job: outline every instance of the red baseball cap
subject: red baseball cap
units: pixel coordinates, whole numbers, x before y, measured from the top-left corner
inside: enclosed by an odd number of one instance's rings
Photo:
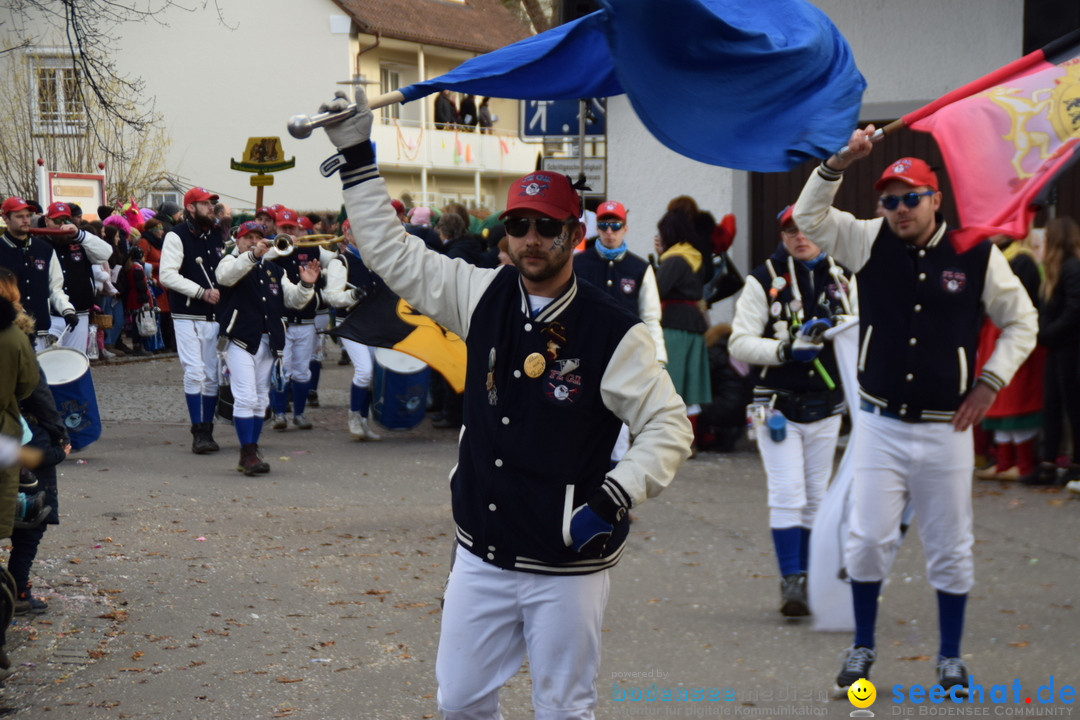
[[[6,215],[10,213],[17,212],[26,209],[32,209],[32,206],[20,197],[10,197],[3,202],[2,207],[0,207],[0,214]]]
[[[274,217],[274,213],[269,207],[265,206],[257,209],[256,214],[255,212],[256,217],[260,215],[265,215],[273,219]]]
[[[243,237],[248,234],[253,233],[258,233],[261,237],[265,237],[266,232],[264,226],[260,223],[256,221],[246,221],[240,225],[236,233],[236,237]]]
[[[54,202],[48,206],[47,212],[46,214],[49,219],[56,219],[64,217],[69,218],[73,217],[73,212],[71,208],[68,204],[61,202]]]
[[[580,199],[569,178],[561,173],[541,171],[529,174],[514,182],[508,190],[506,210],[498,217],[503,220],[512,210],[525,209],[538,211],[549,217],[562,220],[572,217],[578,219],[581,215]]]
[[[184,194],[184,206],[193,205],[198,202],[204,202],[217,203],[219,196],[211,193],[203,187],[193,187]]]
[[[312,222],[308,217],[304,216],[299,216],[298,220],[297,220],[299,227],[309,232],[313,232],[314,226]]]
[[[614,201],[605,201],[599,205],[596,211],[596,216],[598,220],[605,217],[617,217],[619,220],[626,221],[627,216],[627,212],[625,208],[621,203]]]
[[[398,214],[405,214],[405,207],[401,200],[396,199],[392,199],[391,204],[394,208]]]
[[[939,191],[938,179],[936,174],[925,161],[917,158],[905,157],[899,159],[892,163],[886,168],[881,177],[875,184],[875,190],[880,191],[892,180],[898,180],[913,187],[926,186],[935,191]]]
[[[287,208],[283,208],[275,213],[275,224],[279,227],[300,227],[298,221],[298,217],[295,211]]]
[[[778,215],[778,222],[781,227],[792,221],[793,213],[793,205],[787,205]]]

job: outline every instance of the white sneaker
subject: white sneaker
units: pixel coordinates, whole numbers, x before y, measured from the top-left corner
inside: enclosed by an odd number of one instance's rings
[[[118,356],[114,353],[113,353],[106,349],[101,349],[101,356],[105,359],[113,359]]]
[[[1076,494],[1080,494],[1080,479],[1076,480],[1072,480],[1065,485],[1065,489],[1071,492]]]
[[[308,430],[313,428],[312,423],[308,420],[304,414],[296,414],[293,419],[293,424],[297,426],[300,429]]]
[[[381,436],[376,433],[372,428],[369,418],[365,417],[361,417],[361,423],[368,440],[375,441],[381,440]]]
[[[288,423],[286,418],[284,414],[275,414],[273,420],[272,429],[279,431],[284,431],[287,429]]]
[[[348,426],[350,434],[353,440],[360,441],[365,440],[367,437],[360,413],[357,411],[349,411]]]

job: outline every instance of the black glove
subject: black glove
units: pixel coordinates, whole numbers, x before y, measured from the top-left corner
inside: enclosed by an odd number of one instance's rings
[[[73,330],[77,327],[78,323],[78,317],[76,313],[72,311],[69,311],[62,316],[69,330]]]

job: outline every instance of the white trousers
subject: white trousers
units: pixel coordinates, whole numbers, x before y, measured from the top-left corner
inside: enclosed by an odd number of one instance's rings
[[[185,394],[197,394],[207,396],[217,396],[219,380],[218,371],[217,344],[219,325],[216,321],[197,320],[178,318],[173,321],[178,357],[184,373],[183,382]]]
[[[902,514],[909,499],[917,521],[926,560],[928,582],[936,589],[951,594],[966,594],[973,585],[973,526],[971,493],[973,454],[972,431],[956,432],[948,423],[907,423],[860,410],[859,425],[854,447],[854,479],[852,487],[852,513],[845,545],[846,566],[852,580],[868,582],[883,580],[888,573],[892,555],[891,549],[899,539]]]
[[[460,546],[447,586],[436,668],[439,709],[447,720],[501,720],[497,696],[502,685],[519,671],[527,650],[531,669],[534,715],[537,720],[592,720],[597,700],[596,683],[600,660],[602,619],[609,588],[608,570],[581,576],[551,576],[507,570],[486,563]]]
[[[60,338],[58,345],[62,347],[74,348],[86,353],[88,348],[89,332],[89,312],[84,312],[77,313],[78,323],[74,329],[64,334],[66,323],[63,317],[51,316],[50,334]]]
[[[313,350],[311,362],[323,362],[325,354],[324,350],[327,336],[323,333],[329,328],[330,320],[330,314],[328,312],[315,314],[315,326],[317,335]]]
[[[270,348],[268,335],[264,335],[257,351],[254,355],[230,341],[226,351],[226,362],[229,368],[234,405],[233,418],[263,417],[269,402],[269,389],[272,365],[274,360],[273,354]]]
[[[352,384],[361,387],[368,387],[372,384],[373,376],[373,349],[369,346],[348,339],[342,338],[342,343],[353,365],[353,372]]]
[[[808,529],[812,527],[832,473],[836,447],[841,421],[840,414],[810,423],[786,422],[786,438],[780,442],[772,440],[768,427],[762,424],[757,427],[757,443],[767,477],[768,503],[770,510],[770,529],[800,527]]]
[[[285,342],[283,353],[283,371],[286,378],[302,383],[308,382],[311,376],[310,365],[315,348],[315,343],[317,336],[315,324],[289,324],[286,329]]]

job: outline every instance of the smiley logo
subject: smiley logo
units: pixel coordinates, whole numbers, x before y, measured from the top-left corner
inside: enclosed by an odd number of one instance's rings
[[[864,678],[861,678],[848,687],[848,697],[853,706],[857,708],[866,708],[873,704],[876,698],[876,688],[870,681]]]

